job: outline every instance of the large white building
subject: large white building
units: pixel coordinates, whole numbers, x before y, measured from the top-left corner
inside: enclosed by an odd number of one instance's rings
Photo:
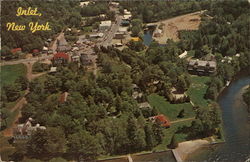
[[[101,21],[101,24],[99,26],[99,30],[104,31],[104,30],[108,30],[111,26],[111,21],[109,20],[107,21]]]

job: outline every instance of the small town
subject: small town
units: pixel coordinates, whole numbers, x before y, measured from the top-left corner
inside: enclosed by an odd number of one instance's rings
[[[141,162],[228,161],[250,161],[249,126],[250,112],[250,65],[249,24],[249,0],[231,1],[133,1],[129,0],[119,1],[107,1],[87,0],[41,1],[29,0],[27,1],[1,1],[1,65],[0,136],[0,161],[38,162],[42,161],[55,162],[77,161],[84,162]],[[28,25],[33,22],[32,30],[16,29],[15,24]],[[20,13],[7,12],[11,9]]]

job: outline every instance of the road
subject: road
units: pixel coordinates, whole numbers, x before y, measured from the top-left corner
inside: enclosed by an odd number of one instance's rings
[[[31,58],[26,59],[22,59],[11,61],[2,61],[0,64],[0,66],[9,65],[24,63],[24,64],[27,63],[33,63],[37,61],[40,61],[44,59],[49,59],[53,57],[54,56],[52,55],[56,53],[57,45],[57,39],[59,39],[64,36],[64,34],[62,31],[57,37],[52,44],[49,49],[53,51],[53,52],[54,53],[50,55],[43,54],[42,56]]]
[[[117,32],[122,21],[122,16],[118,14],[119,12],[118,13],[118,8],[111,8],[109,9],[115,11],[115,15],[116,19],[114,25],[113,23],[110,29],[106,34],[105,32],[105,35],[101,43],[97,44],[97,46],[102,46],[106,47],[111,45],[113,37],[114,37],[116,32]]]
[[[43,56],[31,58],[26,59],[22,59],[11,61],[3,61],[0,65],[0,66],[9,65],[17,64],[24,63],[34,62],[39,61],[45,59],[49,59],[53,57],[53,55],[43,55]]]
[[[173,121],[169,122],[172,124],[181,122],[185,121],[194,120],[196,118],[194,117],[190,118],[182,119]]]

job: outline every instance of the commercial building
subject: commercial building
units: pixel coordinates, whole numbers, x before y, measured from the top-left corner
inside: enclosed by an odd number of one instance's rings
[[[112,24],[110,20],[106,21],[101,21],[101,24],[99,26],[99,30],[102,31],[108,30],[111,26],[111,24]]]
[[[188,64],[188,71],[191,73],[201,75],[206,75],[211,74],[216,72],[216,67],[217,65],[215,61],[208,61],[194,60],[190,60]]]

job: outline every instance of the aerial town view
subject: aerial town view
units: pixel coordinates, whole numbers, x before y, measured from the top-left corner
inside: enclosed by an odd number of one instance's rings
[[[188,1],[174,0],[29,0],[1,0],[0,4],[1,8],[1,18],[0,103],[0,161],[29,162],[173,162],[250,162],[250,0],[192,0]]]

